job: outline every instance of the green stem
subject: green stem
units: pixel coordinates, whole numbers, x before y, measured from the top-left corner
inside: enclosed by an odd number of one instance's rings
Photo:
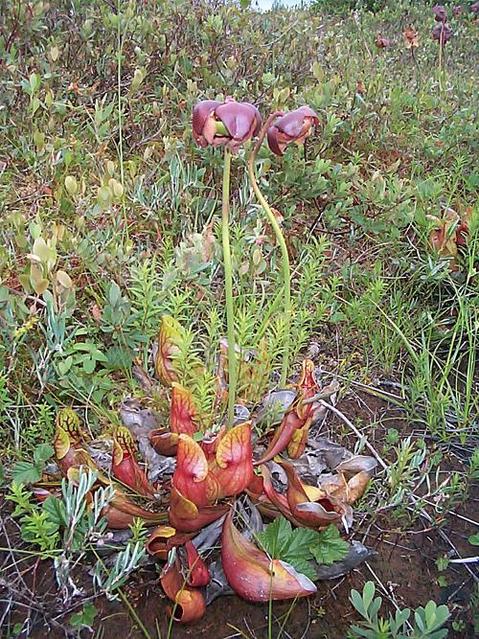
[[[123,190],[121,199],[124,227],[122,235],[123,240],[129,240],[128,217],[125,204],[125,195],[124,191],[125,187],[124,176],[123,132],[122,130],[123,112],[121,89],[122,60],[124,37],[121,30],[122,26],[121,0],[117,0],[117,16],[118,20],[117,33],[117,100],[118,122],[118,129],[119,133],[118,144],[120,171],[120,180]]]
[[[291,274],[288,250],[285,239],[280,226],[271,208],[259,188],[256,177],[254,165],[257,153],[263,141],[267,131],[272,122],[283,113],[275,112],[269,116],[260,133],[257,141],[248,161],[248,173],[251,184],[257,198],[264,210],[272,227],[281,251],[281,257],[284,293],[284,335],[281,376],[281,387],[286,384],[289,367],[290,347],[291,318],[292,314],[291,299]]]
[[[439,41],[439,54],[438,58],[439,76],[439,87],[441,94],[443,91],[443,48],[444,42],[443,38],[444,28],[444,23],[441,23],[441,29]]]
[[[226,316],[227,320],[228,360],[228,400],[227,427],[233,426],[234,417],[235,397],[237,382],[237,371],[235,347],[234,317],[233,296],[233,286],[232,267],[229,232],[229,207],[230,185],[231,152],[225,147],[223,179],[222,202],[222,237],[225,285]]]

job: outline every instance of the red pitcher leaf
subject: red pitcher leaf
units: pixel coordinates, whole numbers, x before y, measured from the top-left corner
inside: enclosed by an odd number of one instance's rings
[[[204,452],[201,446],[189,436],[183,434],[179,436],[177,452],[177,461],[175,470],[172,481],[173,486],[185,497],[193,502],[197,507],[209,505],[210,501],[208,497],[209,491],[208,481],[207,481],[209,469],[207,460]]]
[[[34,497],[38,502],[43,503],[47,498],[52,496],[56,497],[60,497],[60,489],[49,490],[38,486],[32,486],[31,491]]]
[[[200,422],[192,393],[187,389],[176,383],[172,383],[172,390],[170,408],[170,428],[173,433],[184,434],[192,436],[197,432],[201,430]]]
[[[82,444],[89,438],[80,427],[80,420],[76,413],[70,408],[64,408],[59,411],[56,418],[56,424],[54,442],[53,442],[56,460],[63,475],[67,473],[69,468],[84,466],[97,470],[98,469],[94,461],[88,453],[82,448]]]
[[[177,369],[176,360],[181,354],[184,341],[184,329],[174,318],[168,315],[164,315],[161,319],[160,329],[157,340],[157,349],[155,355],[155,370],[159,379],[164,385],[169,386],[174,382],[179,381],[179,373]]]
[[[306,502],[295,505],[294,512],[296,518],[302,525],[316,529],[324,528],[330,524],[339,524],[341,521],[342,515],[336,511],[334,506],[331,500],[327,498],[317,502]]]
[[[188,623],[193,622],[199,619],[204,615],[206,608],[206,604],[202,593],[198,590],[188,587],[181,573],[180,561],[177,558],[171,565],[167,565],[160,576],[160,581],[163,589],[168,598],[177,605],[168,609],[168,613],[177,621],[183,623]]]
[[[295,520],[287,499],[286,496],[276,491],[273,485],[270,470],[265,466],[262,467],[264,493],[268,500],[289,520],[299,525]]]
[[[297,397],[287,410],[263,457],[254,464],[259,465],[271,460],[286,449],[292,458],[298,458],[304,452],[311,423],[317,409],[315,402],[310,400],[319,392],[319,387],[314,374],[314,363],[307,358],[303,363],[301,378],[296,385],[297,391]]]
[[[263,464],[269,461],[286,449],[296,429],[301,427],[303,423],[301,419],[300,420],[293,406],[285,414],[281,423],[277,429],[266,451],[262,457],[254,463],[255,466]]]
[[[209,583],[211,578],[209,570],[205,563],[200,556],[192,541],[187,541],[184,546],[186,553],[188,576],[188,585],[195,588],[205,586]]]
[[[169,520],[171,525],[181,532],[195,532],[223,516],[228,511],[228,506],[219,505],[213,506],[204,506],[199,508],[191,501],[182,495],[176,488],[172,487],[171,491],[169,513]]]
[[[129,499],[121,491],[116,490],[113,499],[104,509],[102,514],[106,518],[109,528],[116,529],[125,529],[132,525],[135,519],[139,518],[147,525],[156,525],[166,520],[166,513],[161,513],[148,511],[137,505]]]
[[[152,447],[159,454],[167,456],[175,456],[177,452],[178,440],[179,436],[177,433],[173,433],[165,429],[154,429],[149,433],[148,437]]]
[[[292,508],[299,503],[310,501],[310,498],[304,484],[300,479],[294,466],[286,461],[282,460],[278,462],[285,472],[288,480],[287,495],[287,499],[289,504]],[[323,492],[320,497],[324,497]]]
[[[167,559],[169,551],[174,547],[183,545],[190,539],[191,535],[184,533],[178,533],[175,528],[165,525],[159,525],[150,534],[146,543],[146,549],[148,553],[163,560]]]
[[[253,478],[254,473],[253,468],[251,428],[251,422],[245,422],[226,431],[220,440],[216,451],[215,460],[216,464],[212,466],[211,472],[220,486],[218,498],[236,495],[244,490],[249,485]]]
[[[136,446],[130,431],[124,427],[118,427],[113,438],[112,462],[111,469],[114,477],[140,494],[151,497],[155,494],[155,490],[148,480],[146,475],[139,465],[135,457],[136,451]]]
[[[281,462],[281,465],[285,471],[288,479],[288,485],[286,493],[286,497],[293,516],[301,525],[317,529],[322,528],[332,523],[340,523],[342,517],[349,513],[348,506],[334,497],[314,487],[306,487],[301,481],[294,467],[290,464],[286,462]],[[316,500],[311,500],[309,496],[314,496]]]
[[[303,453],[305,449],[308,439],[309,432],[312,421],[310,417],[309,417],[303,427],[295,429],[288,444],[287,448],[288,456],[293,459],[298,459]]]
[[[229,584],[239,596],[250,601],[261,602],[272,600],[281,600],[307,596],[316,592],[316,586],[304,575],[299,573],[290,565],[278,559],[271,559],[253,543],[245,538],[238,530],[233,523],[231,510],[227,516],[223,525],[221,556],[223,568]]]
[[[254,474],[253,472],[253,476],[249,484],[245,490],[247,491],[250,496],[254,499],[258,499],[264,492],[264,481],[262,476]]]

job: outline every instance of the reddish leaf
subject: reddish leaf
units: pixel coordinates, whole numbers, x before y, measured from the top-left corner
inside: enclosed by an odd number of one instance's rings
[[[206,586],[210,581],[211,577],[207,566],[200,556],[195,546],[191,541],[187,541],[184,545],[186,553],[188,574],[188,584],[193,587],[199,587]]]
[[[172,487],[170,500],[169,515],[170,524],[179,531],[184,532],[195,532],[223,516],[228,511],[228,506],[219,505],[213,506],[206,506],[199,508],[191,501],[186,498],[176,489]]]
[[[154,496],[155,490],[148,480],[145,473],[140,467],[135,457],[136,447],[130,431],[124,427],[119,427],[116,431],[113,440],[112,463],[111,469],[114,477],[140,494],[147,496]]]
[[[169,551],[174,547],[183,545],[190,539],[191,535],[183,533],[177,533],[176,529],[170,526],[164,525],[159,525],[150,534],[146,543],[146,549],[148,553],[163,560],[167,559]]]
[[[181,573],[181,568],[179,560],[177,558],[171,565],[167,565],[161,574],[160,581],[165,594],[177,605],[168,609],[169,614],[177,621],[183,623],[190,623],[199,619],[204,615],[206,607],[204,597],[200,591],[188,586]]]
[[[223,526],[221,555],[223,568],[229,584],[238,595],[250,601],[261,602],[272,600],[280,600],[308,596],[316,592],[316,586],[306,576],[299,573],[290,565],[278,559],[271,559],[253,543],[245,538],[233,524],[231,510],[227,516]]]

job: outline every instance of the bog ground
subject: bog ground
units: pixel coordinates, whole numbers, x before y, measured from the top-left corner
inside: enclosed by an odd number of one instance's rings
[[[479,632],[479,450],[477,353],[479,344],[479,2],[437,5],[409,0],[316,0],[309,7],[258,12],[247,2],[87,0],[32,1],[4,0],[0,14],[0,607],[1,635],[10,638],[77,637],[302,639],[475,637]]]

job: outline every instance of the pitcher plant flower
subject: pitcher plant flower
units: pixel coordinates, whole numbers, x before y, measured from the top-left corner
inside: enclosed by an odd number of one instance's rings
[[[317,591],[315,584],[306,576],[296,571],[290,564],[278,559],[272,559],[251,541],[241,534],[234,524],[232,511],[230,510],[223,525],[221,555],[224,572],[229,584],[238,595],[247,600],[255,602],[264,602],[274,600],[281,600],[309,596]]]
[[[280,111],[275,112],[270,115],[263,126],[248,161],[248,175],[254,192],[263,209],[274,232],[281,252],[282,271],[284,295],[284,335],[282,359],[281,379],[280,384],[284,386],[287,379],[289,364],[291,320],[292,311],[291,306],[291,277],[289,255],[287,245],[279,223],[269,204],[260,189],[256,178],[255,165],[256,157],[266,135],[268,136],[268,145],[275,154],[282,155],[286,145],[293,141],[300,144],[311,134],[313,126],[320,121],[315,112],[306,105],[290,113],[286,114]]]
[[[419,37],[417,32],[411,24],[404,29],[403,34],[406,49],[410,49],[413,52],[414,49],[419,47]]]
[[[261,117],[256,107],[248,102],[239,102],[228,96],[223,103],[215,100],[207,100],[198,102],[193,109],[192,126],[194,139],[200,147],[213,146],[225,146],[235,153],[241,145],[258,134],[261,124]]]
[[[386,38],[379,33],[376,36],[375,41],[376,47],[380,49],[385,49],[390,47],[391,43],[390,39]]]
[[[432,35],[433,39],[439,42],[441,48],[452,38],[453,32],[450,26],[445,22],[438,22],[432,30]]]
[[[193,108],[192,125],[193,135],[197,143],[203,147],[209,145],[225,147],[224,156],[222,199],[222,242],[224,271],[228,348],[228,360],[229,374],[227,424],[229,428],[233,425],[234,415],[235,396],[237,381],[237,366],[235,352],[233,289],[232,264],[229,231],[229,212],[231,157],[231,152],[236,153],[240,146],[258,133],[261,126],[261,117],[258,110],[252,104],[245,102],[238,103],[232,97],[227,97],[224,103],[210,100],[200,102]]]
[[[277,155],[282,156],[287,145],[293,142],[299,145],[304,143],[305,139],[311,135],[313,128],[319,124],[319,119],[316,113],[310,107],[305,105],[297,109],[282,115],[274,119],[268,129],[267,134],[268,145],[271,151]]]
[[[447,12],[446,8],[442,5],[437,5],[433,6],[432,11],[433,12],[435,21],[439,22],[443,22],[443,23],[447,21]]]

